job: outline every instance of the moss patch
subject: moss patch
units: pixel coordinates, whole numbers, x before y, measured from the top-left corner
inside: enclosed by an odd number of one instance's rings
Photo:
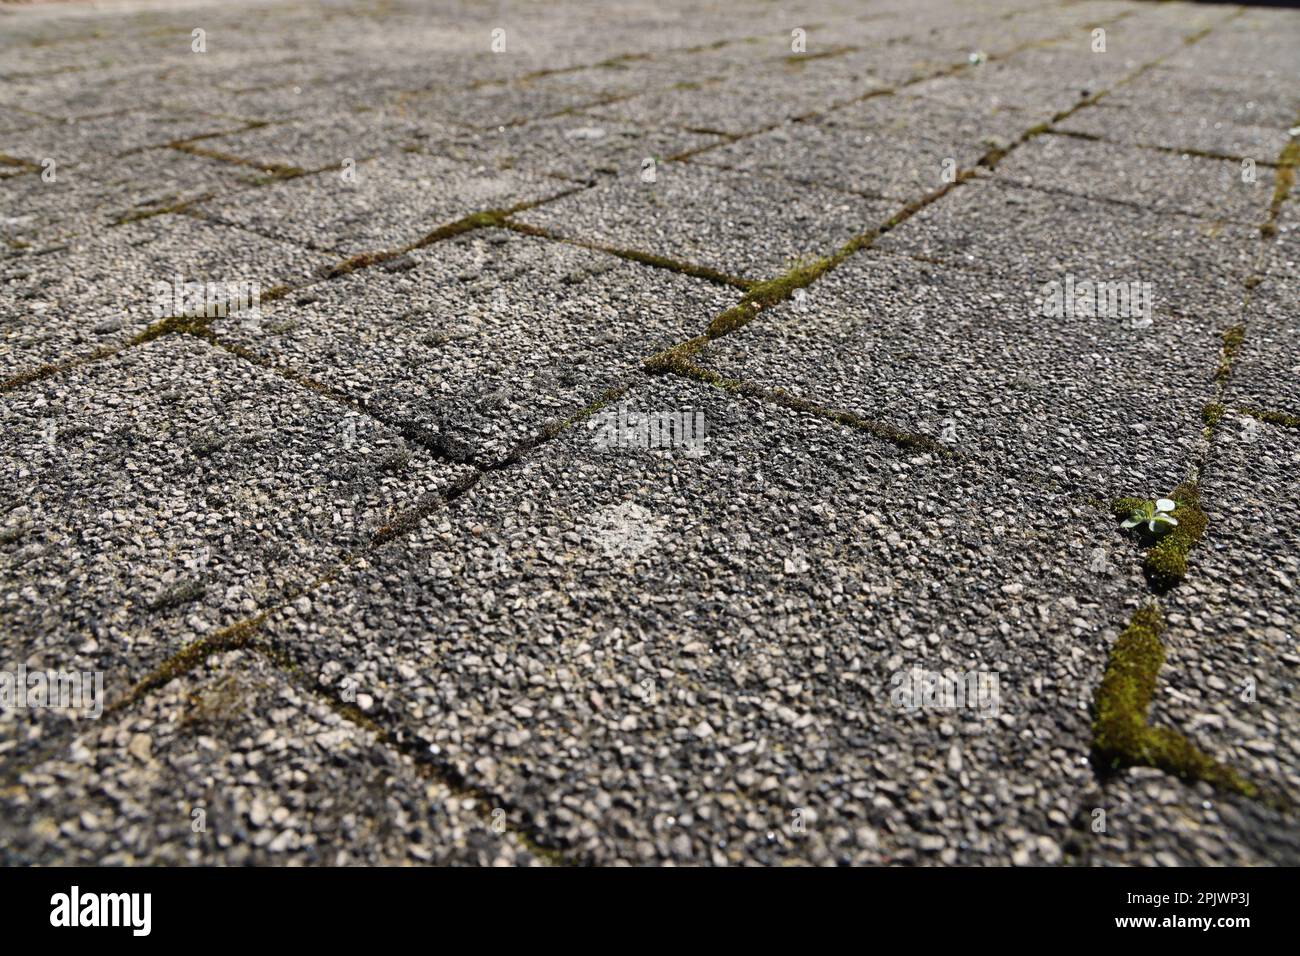
[[[1164,623],[1158,605],[1151,603],[1138,610],[1112,647],[1104,677],[1095,697],[1093,731],[1094,757],[1107,767],[1148,766],[1157,768],[1186,780],[1204,781],[1222,789],[1254,798],[1259,795],[1259,789],[1234,770],[1201,751],[1182,735],[1168,728],[1150,726],[1147,722],[1165,652],[1161,639]]]
[[[1245,336],[1245,327],[1241,325],[1236,325],[1225,330],[1222,334],[1223,346],[1220,364],[1215,374],[1215,382],[1221,385],[1226,383],[1231,373],[1232,366],[1240,352]]]
[[[168,658],[152,672],[144,677],[123,696],[105,710],[105,714],[113,714],[121,711],[140,700],[148,693],[195,669],[215,654],[248,646],[252,641],[268,616],[268,612],[263,612],[255,616],[242,620],[188,645]]]
[[[26,171],[36,171],[42,169],[41,165],[6,154],[0,152],[0,165],[14,168]]]
[[[689,262],[659,255],[556,234],[546,228],[510,220],[504,220],[496,224],[519,234],[555,241],[612,255],[626,260],[744,290],[750,290],[756,285],[753,281]]]
[[[1277,230],[1277,222],[1282,206],[1294,185],[1296,177],[1295,167],[1300,163],[1300,139],[1292,138],[1284,148],[1279,158],[1277,171],[1275,175],[1275,186],[1267,219],[1261,227],[1261,235],[1266,238],[1275,237]]]
[[[1187,554],[1198,544],[1209,522],[1200,506],[1199,490],[1195,482],[1188,481],[1180,485],[1167,496],[1176,502],[1177,508],[1173,514],[1179,524],[1158,538],[1142,530],[1144,542],[1150,544],[1143,564],[1151,586],[1158,594],[1167,591],[1185,578]],[[1140,498],[1120,498],[1113,501],[1112,510],[1117,518],[1125,519],[1147,499]]]
[[[1300,428],[1300,415],[1274,410],[1251,408],[1242,408],[1241,412],[1268,424],[1291,428]]]
[[[330,267],[324,271],[322,277],[326,279],[331,279],[343,276],[399,257],[402,253],[396,250],[381,250],[356,254]]]

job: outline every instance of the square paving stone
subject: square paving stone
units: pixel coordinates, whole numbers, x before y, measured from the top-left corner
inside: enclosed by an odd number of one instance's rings
[[[87,120],[146,108],[156,110],[163,106],[163,87],[148,80],[157,71],[153,62],[154,50],[141,54],[147,58],[145,67],[137,63],[127,63],[88,69],[75,68],[6,82],[2,94],[7,102],[60,120]]]
[[[476,212],[537,200],[562,192],[562,187],[526,173],[478,168],[444,158],[400,152],[357,163],[352,181],[345,181],[343,169],[267,185],[248,195],[204,204],[199,209],[219,220],[242,225],[259,233],[346,255],[397,248],[419,240],[438,227]]]
[[[703,414],[705,452],[597,446],[603,427],[570,429],[515,467],[488,475],[399,544],[381,550],[268,623],[268,639],[334,695],[351,685],[370,697],[373,718],[477,786],[504,795],[517,819],[578,862],[1006,862],[1026,843],[1034,861],[1060,862],[1076,795],[1089,778],[1087,702],[1104,663],[1104,649],[1140,581],[1134,562],[1096,563],[1089,556],[1112,531],[1107,516],[987,473],[956,471],[838,425],[666,377],[629,393],[629,410]],[[943,670],[997,674],[999,698],[944,711],[908,694],[909,674]]]
[[[1290,86],[1261,69],[1249,79],[1239,76],[1214,73],[1194,68],[1181,68],[1162,63],[1113,91],[1106,99],[1111,102],[1155,112],[1178,112],[1208,117],[1218,121],[1285,129],[1294,123],[1300,104]]]
[[[1255,86],[1270,86],[1279,91],[1289,88],[1294,90],[1294,44],[1296,33],[1294,21],[1282,22],[1277,11],[1247,9],[1247,13],[1263,14],[1255,23],[1238,22],[1224,24],[1200,42],[1175,51],[1163,65],[1170,68],[1183,70],[1203,81],[1207,78]]]
[[[543,227],[560,235],[668,257],[742,278],[759,279],[776,276],[803,260],[830,255],[851,238],[867,232],[890,217],[898,203],[815,187],[802,186],[776,178],[689,163],[663,163],[654,167],[655,182],[646,182],[640,174],[628,175],[520,214],[518,220]]]
[[[1222,343],[1215,323],[1160,315],[1158,306],[1150,328],[1134,329],[1126,318],[1046,317],[1039,287],[941,268],[904,257],[865,254],[852,258],[807,289],[804,300],[784,303],[708,346],[695,361],[724,376],[782,390],[913,433],[923,433],[962,452],[1105,496],[1168,491],[1180,482],[1195,459],[1202,423],[1202,407],[1214,398],[1213,376]]]
[[[1286,279],[1300,274],[1300,192],[1293,188],[1289,196],[1282,204],[1275,222],[1275,238],[1267,247],[1261,261],[1261,269],[1273,275]]]
[[[1094,69],[1112,69],[1127,63],[1138,63],[1152,59],[1181,40],[1181,34],[1170,26],[1151,24],[1131,6],[1093,3],[1051,7],[1035,10],[1008,8],[997,11],[971,11],[965,22],[945,22],[926,36],[925,40],[964,53],[979,51],[991,57],[1024,60],[1045,50],[1079,56],[1081,62],[1084,54],[1097,63]],[[1093,30],[1100,27],[1106,30],[1106,54],[1093,54]]]
[[[1224,416],[1200,483],[1202,504],[1210,523],[1201,545],[1190,555],[1187,578],[1167,597],[1165,645],[1168,650],[1152,711],[1152,723],[1181,731],[1204,750],[1262,786],[1295,802],[1300,799],[1300,598],[1300,481],[1300,429],[1271,426],[1230,414]]]
[[[190,642],[256,613],[367,545],[375,532],[448,486],[465,470],[438,463],[379,424],[195,338],[171,335],[0,397],[0,473],[9,492],[0,533],[0,617],[6,621],[0,654],[15,667],[103,672],[108,701],[120,699],[137,679]],[[14,727],[20,741],[40,737],[44,727],[62,722],[59,712],[33,711]]]
[[[882,196],[906,202],[942,187],[946,161],[951,159],[958,170],[972,166],[995,146],[1005,145],[1037,121],[1015,109],[992,108],[984,112],[960,110],[929,98],[901,95],[872,98],[806,122],[794,123],[690,157],[693,162],[782,177],[795,181]]]
[[[688,82],[676,87],[652,91],[605,105],[589,108],[593,114],[653,128],[673,128],[738,135],[756,132],[798,117],[822,112],[887,87],[867,74],[848,78],[841,72],[809,68],[801,71],[783,69],[720,81]]]
[[[1274,173],[1266,167],[1256,167],[1253,181],[1244,180],[1241,164],[1231,160],[1219,160],[1065,136],[1044,135],[1025,143],[997,166],[997,176],[1020,184],[1060,190],[1099,199],[1131,203],[1166,212],[1226,219],[1248,226],[1258,226],[1266,219],[1273,192]]]
[[[441,125],[454,124],[473,129],[492,129],[595,106],[610,98],[609,94],[585,87],[579,79],[546,76],[537,79],[485,85],[461,90],[435,90],[403,97],[398,115]]]
[[[447,443],[456,453],[489,461],[505,456],[553,420],[563,420],[639,372],[641,362],[658,351],[700,333],[713,316],[738,301],[738,290],[553,241],[491,230],[433,244],[387,270],[381,266],[317,285],[263,307],[264,319],[256,328],[238,317],[214,322],[214,331],[278,365],[306,375],[366,403],[377,414]]]
[[[154,322],[177,312],[159,296],[158,283],[219,283],[226,287],[254,282],[263,294],[277,285],[302,282],[335,260],[302,247],[186,216],[162,215],[74,237],[65,243],[0,260],[0,283],[7,294],[0,306],[0,380],[48,363],[86,355],[103,347],[123,345]]]
[[[915,43],[908,39],[866,35],[854,40],[851,32],[842,34],[837,25],[829,23],[806,30],[804,52],[793,52],[790,31],[764,42],[761,51],[752,44],[718,51],[733,58],[732,71],[740,76],[758,74],[777,79],[784,77],[790,86],[806,83],[821,86],[834,82],[859,90],[896,87],[949,69],[962,62],[964,56],[926,42]],[[709,54],[707,60],[712,61],[715,55]],[[834,94],[834,101],[843,98]]]
[[[24,771],[0,800],[5,810],[0,828],[0,860],[7,865],[519,865],[537,862],[512,833],[494,834],[485,804],[421,773],[409,758],[389,751],[373,732],[348,722],[309,691],[300,690],[252,651],[219,655],[192,672],[144,696],[140,701],[81,730],[66,748]]]
[[[24,132],[35,127],[58,122],[54,119],[32,111],[25,110],[12,103],[0,103],[0,135],[16,134]]]
[[[381,109],[366,109],[352,112],[323,112],[209,138],[193,143],[195,147],[218,151],[258,165],[287,167],[314,170],[332,167],[338,170],[345,159],[350,158],[356,163],[382,154],[393,154],[415,141],[419,128],[413,123],[399,118]]]
[[[1092,91],[1085,85],[1053,73],[1023,65],[1017,56],[1006,60],[991,61],[909,86],[908,93],[942,102],[955,109],[987,109],[991,107],[1013,108],[1032,115],[1030,126],[1050,120],[1057,113],[1075,106]]]

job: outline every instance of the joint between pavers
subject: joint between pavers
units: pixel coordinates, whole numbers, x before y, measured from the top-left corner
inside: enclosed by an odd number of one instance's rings
[[[1293,429],[1300,429],[1300,414],[1274,409],[1268,409],[1255,406],[1236,406],[1233,410],[1241,414],[1249,416],[1267,424]]]
[[[158,331],[158,335],[178,333],[194,335],[240,359],[251,363],[289,382],[357,412],[394,431],[405,440],[414,443],[443,464],[466,465],[477,470],[485,469],[485,465],[438,433],[434,433],[405,421],[393,419],[378,412],[364,399],[354,397],[304,374],[277,364],[247,347],[226,341],[212,331],[206,320],[201,320],[190,325],[178,324],[172,328]]]
[[[1267,219],[1260,227],[1261,237],[1267,240],[1275,237],[1278,230],[1277,223],[1283,206],[1294,188],[1296,177],[1296,166],[1300,164],[1300,135],[1293,134],[1279,155],[1274,185],[1274,193],[1271,199]]]
[[[1105,674],[1094,698],[1092,753],[1094,766],[1102,774],[1125,767],[1144,766],[1158,769],[1184,780],[1206,782],[1220,790],[1253,799],[1289,815],[1298,809],[1284,794],[1267,789],[1197,748],[1186,736],[1171,728],[1152,726],[1149,717],[1166,651],[1161,636],[1166,626],[1157,600],[1139,607],[1109,652]]]
[[[805,122],[847,108],[876,97],[895,95],[900,90],[932,80],[946,77],[969,69],[971,65],[968,61],[958,61],[954,59],[952,63],[927,73],[914,75],[894,86],[872,89],[843,101],[832,103],[819,109],[815,109],[796,117],[737,134],[727,134],[723,142],[706,144],[672,156],[669,160],[682,161],[706,152],[724,147],[732,143],[757,136],[793,122]],[[1061,34],[1051,37],[1028,41],[1017,45],[1006,51],[990,56],[987,60],[995,62],[1006,60],[1022,52],[1060,41],[1070,34]],[[1124,11],[1116,16],[1100,22],[1108,25],[1122,20],[1132,15],[1132,11]]]
[[[1135,200],[1079,191],[1052,183],[1024,182],[999,176],[996,181],[1004,187],[1044,194],[1084,199],[1091,202],[1133,210],[1163,217],[1184,216],[1219,225],[1230,223],[1242,226],[1253,226],[1253,222],[1244,218],[1237,218],[1191,209],[1164,209]],[[1055,132],[1048,130],[1045,134]]]
[[[508,216],[581,192],[587,187],[579,186],[539,200],[522,202],[506,208],[489,210],[471,214],[441,227],[398,249],[367,252],[349,257],[329,268],[316,280],[295,285],[279,284],[261,296],[261,301],[270,301],[320,281],[325,281],[400,257],[408,252],[476,229],[499,227]],[[206,318],[163,317],[121,345],[103,347],[85,355],[48,363],[14,374],[0,381],[0,394],[53,377],[64,372],[113,357],[124,350],[172,333],[211,335]],[[169,213],[199,216],[207,221],[215,221],[204,215],[192,213],[189,208],[211,198],[205,195],[166,207],[139,212],[119,219],[113,226]]]
[[[928,454],[961,467],[976,467],[993,472],[1005,478],[1061,495],[1074,504],[1100,511],[1107,510],[1102,497],[1081,485],[1072,490],[1056,480],[1025,472],[1008,469],[1000,463],[947,446],[925,434],[911,431],[851,412],[830,407],[779,388],[732,378],[694,363],[691,357],[707,344],[707,340],[700,340],[698,346],[687,355],[684,351],[675,354],[659,353],[653,366],[647,363],[645,371],[654,375],[667,374],[708,385],[729,394],[751,398],[793,411],[807,414],[857,430],[905,450]]]
[[[523,235],[549,240],[604,253],[632,262],[747,291],[759,284],[754,280],[731,275],[708,267],[673,258],[558,234],[546,228],[506,218],[495,225]]]
[[[372,735],[381,746],[411,759],[413,768],[423,778],[442,784],[460,799],[472,799],[480,809],[479,817],[487,824],[492,821],[492,811],[505,808],[508,820],[510,802],[489,791],[474,785],[449,762],[435,760],[427,749],[415,746],[406,737],[367,714],[354,704],[339,700],[310,679],[289,653],[271,643],[263,642],[251,645],[249,649],[271,664],[283,678],[302,692],[308,694],[343,719]],[[517,828],[510,831],[526,849],[546,865],[573,866],[560,850],[545,846],[532,828],[523,825],[522,812],[514,814]]]
[[[0,381],[0,395],[28,385],[44,381],[65,372],[112,357],[130,346],[130,342],[122,345],[102,347],[82,356],[75,356],[59,361],[47,363],[19,372]]]
[[[941,198],[953,189],[980,175],[979,169],[993,170],[1005,156],[1034,137],[1050,130],[1055,124],[1098,101],[1116,87],[1111,87],[1087,98],[1023,132],[1010,144],[988,150],[972,167],[960,170],[954,180],[906,204],[881,225],[852,239],[830,256],[807,265],[801,265],[781,276],[760,283],[748,291],[740,303],[716,317],[705,332],[706,340],[718,338],[746,325],[762,310],[791,297],[795,289],[804,288],[857,252],[871,246],[882,235],[906,221],[922,209]],[[958,62],[934,74],[908,81],[905,85],[963,70],[967,65]],[[679,347],[675,346],[648,361],[646,366],[652,368],[664,362],[670,362]],[[1165,56],[1144,65],[1115,85],[1122,85],[1162,62]],[[1057,38],[1047,41],[1036,41],[1018,46],[998,57],[1004,59],[1041,42],[1056,42]],[[726,144],[714,144],[694,151],[693,155]],[[891,91],[874,91],[871,95],[888,95]],[[1111,23],[1123,18],[1122,15],[1103,22]]]
[[[1071,130],[1050,129],[1045,134],[1067,138],[1135,148],[1168,154],[1231,162],[1240,164],[1248,158],[1234,154],[1192,147],[1179,147],[1156,143],[1120,140],[1094,133]],[[1255,159],[1251,157],[1256,166],[1268,168],[1278,168],[1285,165],[1295,165],[1284,161]]]
[[[0,166],[9,167],[20,171],[12,175],[20,175],[40,171],[42,168],[40,164],[3,153],[0,153]]]
[[[232,154],[195,145],[190,141],[168,143],[168,148],[191,155],[231,164],[254,168],[277,180],[298,178],[309,173],[305,168],[275,163],[263,163]]]

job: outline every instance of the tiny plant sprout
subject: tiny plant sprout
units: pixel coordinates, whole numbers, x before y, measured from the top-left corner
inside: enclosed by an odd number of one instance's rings
[[[1162,534],[1179,524],[1173,514],[1177,507],[1176,502],[1167,498],[1161,498],[1154,501],[1145,501],[1134,507],[1129,516],[1121,525],[1125,529],[1132,529],[1144,524],[1151,534]]]

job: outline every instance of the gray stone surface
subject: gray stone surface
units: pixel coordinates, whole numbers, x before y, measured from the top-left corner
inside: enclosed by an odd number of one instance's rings
[[[478,130],[485,130],[598,106],[613,96],[598,89],[584,88],[579,80],[571,76],[561,78],[546,76],[534,80],[487,85],[450,92],[439,89],[407,97],[402,101],[406,111],[423,119]]]
[[[195,146],[233,156],[254,164],[315,170],[333,166],[338,169],[347,157],[360,162],[384,153],[394,152],[415,141],[420,129],[413,123],[382,109],[367,108],[349,112],[333,110],[315,111],[253,128],[237,128],[225,135],[209,137],[197,142]]]
[[[1134,768],[1114,776],[1085,798],[1080,830],[1081,861],[1091,865],[1114,865],[1147,867],[1296,865],[1300,858],[1300,845],[1293,822],[1285,815],[1246,798],[1222,794],[1206,784],[1187,785],[1155,769]],[[1093,831],[1094,822],[1106,828],[1100,832]],[[1100,809],[1105,817],[1093,815]]]
[[[910,91],[946,104],[952,108],[981,111],[991,108],[1015,108],[1033,115],[1030,125],[1047,121],[1057,113],[1072,108],[1100,87],[1108,86],[1119,78],[1113,68],[1099,75],[1093,69],[1095,62],[1110,65],[1113,61],[1087,58],[1081,53],[1051,55],[1043,51],[1027,51],[1023,55],[971,65],[956,73],[927,80],[909,87]],[[1078,69],[1080,61],[1089,69]]]
[[[1095,110],[1082,111],[1066,119],[1060,128],[1133,144],[1205,151],[1274,162],[1287,141],[1286,130],[1300,118],[1300,105],[1284,78],[1271,78],[1267,73],[1251,71],[1249,76],[1235,77],[1206,73],[1197,67],[1177,68],[1166,64],[1146,72],[1132,82],[1111,91]],[[1199,44],[1187,49],[1198,53],[1204,48]]]
[[[79,733],[63,754],[27,769],[1,798],[0,861],[12,865],[40,862],[64,865],[410,865],[521,865],[539,862],[510,832],[494,833],[490,805],[482,796],[456,791],[387,748],[376,735],[334,712],[313,693],[295,687],[278,670],[250,651],[228,653]]]
[[[675,130],[654,130],[583,113],[575,113],[511,127],[483,131],[435,132],[415,138],[420,150],[478,165],[524,171],[571,181],[592,182],[608,177],[633,178],[639,176],[645,158],[668,157],[722,143],[721,136]]]
[[[217,118],[170,110],[136,110],[128,112],[75,122],[49,123],[5,136],[2,152],[39,164],[47,158],[54,158],[60,166],[103,164],[125,153],[231,129],[232,123]]]
[[[1297,262],[1300,262],[1300,212],[1296,211],[1299,205],[1295,201],[1295,196],[1300,195],[1293,187],[1287,201],[1283,203],[1274,223],[1276,231],[1276,242],[1265,253],[1260,268],[1273,275],[1284,278],[1296,275],[1298,270]]]
[[[9,251],[43,246],[68,237],[112,228],[116,224],[217,195],[236,193],[248,188],[256,178],[258,171],[168,149],[155,149],[115,159],[82,164],[55,164],[51,181],[35,170],[5,181],[0,194],[0,235]]]
[[[479,786],[512,793],[511,817],[577,859],[694,862],[1062,862],[1077,787],[1087,780],[1087,699],[1103,664],[1101,652],[1138,575],[1131,559],[1090,572],[1091,553],[1113,535],[1091,510],[986,471],[958,471],[835,424],[665,378],[629,392],[628,410],[694,410],[704,414],[705,453],[596,447],[597,429],[574,427],[513,469],[489,476],[421,527],[404,547],[383,550],[270,623],[268,638],[334,693],[347,677],[374,700],[375,716]],[[912,669],[996,672],[1001,697],[996,718],[977,708],[906,711],[892,702],[893,676]],[[1036,515],[1052,512],[1056,529],[1044,532]]]
[[[770,70],[721,79],[685,80],[667,89],[658,89],[589,110],[595,115],[622,120],[645,126],[741,134],[780,124],[860,97],[888,86],[865,69],[847,77],[841,72],[817,68],[823,61],[811,61],[818,66],[800,68],[785,63]]]
[[[956,169],[968,169],[993,148],[1006,145],[1042,118],[1028,111],[996,105],[974,110],[959,108],[929,97],[904,95],[875,97],[807,122],[794,123],[698,154],[691,162],[722,166],[746,173],[779,176],[796,182],[887,197],[904,202],[944,186],[945,161],[952,159]]]
[[[762,314],[744,328],[709,345],[696,361],[727,377],[789,392],[817,403],[936,440],[951,448],[1081,491],[1105,496],[1167,492],[1180,482],[1197,455],[1202,407],[1215,397],[1206,369],[1213,369],[1221,346],[1215,320],[1155,314],[1149,328],[1133,328],[1131,318],[1045,315],[1041,286],[888,255],[861,255],[816,283],[801,302],[790,302]]]
[[[15,864],[750,864],[1245,865],[1300,863],[1293,802],[1243,799],[1151,769],[1106,766],[1093,754],[1092,706],[1115,641],[1136,609],[1157,600],[1170,624],[1150,718],[1294,802],[1300,795],[1296,683],[1297,431],[1281,413],[1297,414],[1297,195],[1281,189],[1299,115],[1296,10],[1177,1],[821,0],[795,7],[758,0],[292,2],[65,2],[0,7],[0,681],[48,669],[102,675],[104,713],[0,702],[0,862]],[[1181,586],[1156,596],[1107,499],[1168,491],[1197,474],[1210,526]],[[262,310],[154,325],[155,283],[259,282]],[[1053,282],[1151,283],[1151,325],[1122,314],[1048,314]],[[924,699],[941,671],[983,680],[984,700]],[[655,448],[616,426],[637,412],[656,413]],[[875,240],[819,275],[802,268],[865,236]],[[689,364],[646,360],[713,333]],[[1245,331],[1227,369],[1224,331]],[[946,189],[945,158],[964,174]]]
[[[997,175],[1013,182],[1105,200],[1127,202],[1165,212],[1228,220],[1241,225],[1258,227],[1266,220],[1276,180],[1271,168],[1255,166],[1252,179],[1237,161],[1212,159],[1067,136],[1039,136],[998,165]]]
[[[1152,711],[1155,723],[1181,728],[1208,752],[1293,801],[1300,800],[1300,613],[1300,531],[1296,472],[1300,464],[1300,429],[1275,427],[1232,415],[1218,436],[1201,484],[1211,522],[1203,547],[1193,555],[1192,571],[1184,585],[1171,595],[1168,605],[1167,661],[1162,671],[1162,690]]]
[[[993,275],[1033,281],[1036,288],[1067,273],[1099,281],[1152,281],[1161,311],[1184,317],[1233,314],[1259,253],[1258,228],[1132,207],[1121,203],[1020,186],[1005,180],[984,178],[966,182],[941,201],[928,206],[878,240],[879,248],[915,255]]]
[[[1300,289],[1294,271],[1287,279],[1276,273],[1268,275],[1254,289],[1244,314],[1246,333],[1227,392],[1228,403],[1255,409],[1300,415],[1300,324],[1296,319],[1296,304]]]

